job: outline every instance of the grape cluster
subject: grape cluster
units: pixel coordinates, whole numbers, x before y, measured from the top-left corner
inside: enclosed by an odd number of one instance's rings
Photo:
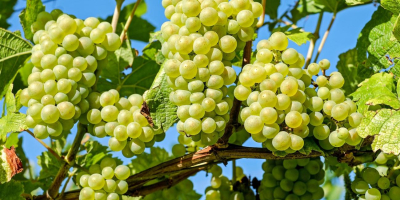
[[[31,29],[34,34],[33,39],[35,45],[32,50],[31,62],[34,66],[31,73],[28,78],[28,87],[22,91],[20,96],[21,104],[28,107],[26,122],[27,126],[34,129],[35,138],[46,139],[49,135],[54,138],[60,135],[63,130],[70,130],[83,113],[87,112],[89,108],[89,103],[86,99],[91,91],[91,87],[96,83],[96,78],[95,71],[104,65],[107,65],[107,55],[110,51],[114,51],[119,48],[121,42],[118,35],[112,32],[113,30],[111,26],[108,22],[100,22],[97,18],[89,17],[85,21],[63,13],[57,9],[49,13],[44,11],[38,14],[36,21],[32,25]]]
[[[120,97],[117,90],[113,89],[102,93],[94,92],[89,94],[88,98],[90,108],[86,114],[80,118],[82,124],[89,124],[89,132],[94,136],[101,138],[107,136],[111,136],[108,145],[112,151],[122,151],[122,154],[126,157],[132,157],[136,154],[140,154],[145,150],[146,144],[154,144],[155,138],[155,132],[144,115],[141,114],[141,108],[144,100],[140,94],[131,94],[128,98]]]
[[[374,168],[368,167],[363,169],[360,173],[356,173],[356,176],[354,180],[351,185],[352,191],[357,195],[359,200],[395,200],[399,199],[400,195],[400,170],[393,170],[392,173],[388,173],[388,169],[386,165],[385,167],[380,167]],[[385,155],[386,159],[391,156]]]
[[[170,188],[162,190],[162,191],[155,192],[145,196],[143,199],[146,200],[174,200],[178,199],[179,194],[184,194],[188,193],[192,191],[194,186],[193,182],[188,179],[186,179],[180,182],[176,185]]]
[[[101,160],[100,164],[96,164],[92,165],[89,169],[89,174],[82,172],[78,174],[76,178],[82,188],[79,196],[79,200],[93,200],[98,199],[117,200],[122,199],[121,195],[126,193],[128,190],[128,184],[125,180],[131,175],[130,170],[127,166],[123,165],[117,165],[115,160],[110,157],[106,157]]]
[[[340,89],[344,83],[344,79],[339,72],[334,72],[329,76],[325,76],[325,72],[330,66],[330,62],[324,59],[318,63],[311,63],[307,69],[301,69],[305,62],[304,57],[294,49],[288,47],[288,40],[285,34],[281,32],[274,32],[268,40],[261,40],[257,45],[256,61],[252,64],[245,65],[239,77],[239,82],[234,91],[234,96],[245,105],[241,110],[239,119],[244,125],[245,130],[250,133],[254,141],[262,143],[272,151],[283,151],[294,152],[303,148],[304,144],[303,138],[313,136],[320,141],[322,148],[340,147],[345,143],[356,146],[361,140],[357,132],[356,128],[360,123],[363,116],[356,112],[357,108],[356,104],[349,99],[345,99],[344,92]],[[317,76],[316,81],[311,80],[313,76]],[[322,69],[323,75],[318,76]],[[329,128],[329,123],[334,125]]]
[[[161,28],[163,42],[161,51],[168,59],[164,64],[164,71],[168,77],[167,82],[174,90],[170,95],[170,101],[179,106],[177,112],[180,120],[177,125],[178,132],[187,136],[192,136],[188,139],[196,142],[196,146],[204,146],[214,144],[222,134],[229,119],[228,112],[232,106],[233,100],[227,96],[227,85],[233,84],[236,79],[236,73],[232,67],[231,60],[235,58],[237,50],[242,50],[247,41],[251,40],[254,34],[254,28],[263,9],[260,3],[247,0],[234,0],[230,1],[224,0],[163,0],[162,4],[165,9],[165,15],[170,21],[164,23]]]
[[[206,188],[205,193],[206,200],[256,200],[255,195],[253,191],[248,187],[250,186],[244,187],[245,191],[234,191],[231,181],[227,177],[222,175],[222,168],[217,165],[213,165],[210,171],[212,174],[211,182],[211,186]],[[236,167],[236,179],[234,182],[242,180],[245,176],[241,167]],[[244,188],[239,188],[242,189]]]
[[[264,171],[263,177],[259,189],[260,200],[272,200],[276,199],[295,200],[318,200],[324,198],[324,190],[320,186],[324,181],[325,172],[323,168],[323,164],[319,158],[312,159],[287,160],[267,160],[263,163],[262,167]]]

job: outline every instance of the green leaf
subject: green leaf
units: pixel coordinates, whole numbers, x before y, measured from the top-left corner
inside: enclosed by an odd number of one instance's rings
[[[45,151],[39,156],[38,157],[38,165],[42,168],[40,172],[39,179],[45,179],[49,178],[51,179],[56,176],[59,170],[63,165],[64,164],[55,157],[55,156],[50,153],[46,151]]]
[[[183,192],[178,192],[178,199],[183,200],[199,200],[202,196],[202,195],[197,193],[195,190],[192,190],[188,192],[187,191]]]
[[[31,30],[31,24],[35,22],[37,15],[41,12],[45,10],[45,8],[43,5],[41,0],[27,0],[26,3],[26,8],[21,12],[19,16],[21,25],[22,25],[24,32],[25,38],[32,40],[33,36],[33,34]]]
[[[26,115],[21,113],[7,113],[7,115],[0,119],[0,139],[2,139],[4,141],[6,138],[7,133],[12,132],[20,132],[25,130],[29,128],[25,125],[25,121]]]
[[[360,5],[364,4],[369,3],[372,1],[370,0],[345,0],[346,4],[349,6]]]
[[[277,19],[278,17],[278,9],[280,5],[281,1],[279,0],[266,0],[265,13],[267,15],[272,19]],[[262,0],[254,0],[257,2],[262,3]]]
[[[357,129],[359,135],[364,138],[368,136],[375,136],[372,146],[373,151],[381,150],[385,153],[398,155],[400,152],[400,146],[398,145],[400,142],[400,111],[397,111],[389,109],[382,109],[377,111],[368,111],[365,115],[360,125]]]
[[[8,137],[6,141],[6,148],[11,148],[9,147],[14,146],[14,148],[17,148],[18,146],[19,139],[18,137],[19,133],[13,132],[15,133],[11,133]]]
[[[396,20],[396,16],[393,16],[392,13],[380,7],[374,13],[371,19],[365,26],[362,30],[357,42],[358,62],[364,64],[368,67],[373,67],[376,73],[382,69],[385,69],[393,65],[393,63],[397,63],[400,57],[400,44],[393,36],[392,31]]]
[[[144,95],[144,99],[145,99],[150,111],[150,116],[152,117],[155,129],[162,129],[165,133],[175,122],[179,121],[176,113],[178,107],[172,103],[169,99],[169,94],[174,90],[169,87],[167,81],[167,77],[164,71],[163,66],[159,71],[151,87]]]
[[[7,182],[3,184],[0,184],[0,199],[3,200],[24,200],[26,199],[21,196],[23,192],[24,194],[24,189],[23,185],[20,182],[12,180],[9,182]]]
[[[13,84],[10,84],[8,88],[8,90],[6,94],[5,99],[7,113],[9,113],[18,112],[18,111],[22,106],[19,101],[19,96],[20,92],[17,92],[15,96],[14,95],[12,92],[13,88]]]
[[[394,108],[398,107],[399,101],[394,93],[395,89],[394,79],[392,74],[384,73],[379,73],[374,75],[370,78],[361,83],[361,87],[356,90],[357,91],[353,93],[349,96],[352,96],[358,106],[358,112],[363,114],[367,111],[369,106],[368,103],[371,105],[380,104],[384,104],[390,106]],[[379,98],[385,98],[390,101],[381,102]]]
[[[365,67],[365,66],[359,64],[357,60],[357,51],[354,47],[354,49],[349,50],[346,52],[339,55],[339,62],[338,62],[336,67],[338,70],[343,76],[345,80],[345,82],[342,88],[345,92],[346,95],[353,93],[358,87],[358,85],[368,77],[369,77],[373,74],[373,70]]]
[[[120,13],[120,17],[122,17],[124,19],[128,19],[136,3],[130,3],[123,8]],[[141,16],[147,12],[147,3],[146,5],[145,1],[141,1],[136,10],[134,14],[136,16]]]
[[[19,90],[21,89],[21,90],[28,87],[28,81],[27,81],[29,76],[32,72],[33,65],[30,61],[29,62],[30,58],[28,58],[22,68],[19,69],[19,73],[16,76],[13,82],[14,88],[13,86],[13,91],[14,93]]]
[[[81,161],[78,162],[80,166],[88,168],[92,165],[96,164],[97,163],[107,156],[108,151],[108,147],[101,145],[99,142],[95,141],[88,141],[90,142],[86,142],[84,146],[86,150],[87,153],[86,154]]]
[[[309,15],[320,13],[324,8],[324,6],[317,4],[316,4],[314,0],[300,0],[299,2],[299,6],[291,10],[291,16],[290,20],[295,24],[301,19]]]
[[[169,154],[165,149],[158,147],[151,147],[150,149],[150,153],[145,152],[136,156],[128,165],[132,172],[132,174],[135,174],[147,169],[155,166],[161,163],[169,160],[172,159]]]
[[[323,155],[324,155],[324,151],[320,149],[319,145],[316,142],[313,138],[305,138],[304,141],[304,147],[300,150],[299,151],[301,154],[308,155],[313,151],[315,151],[319,152]]]
[[[294,29],[284,32],[288,38],[289,39],[296,43],[297,45],[301,45],[306,43],[306,42],[310,40],[314,37],[312,33],[308,32],[300,31],[301,28],[298,28]]]
[[[400,0],[381,0],[381,6],[386,9],[390,11],[394,14],[396,15],[400,14]]]
[[[399,41],[400,41],[400,14],[396,19],[393,30],[393,34],[395,38]]]
[[[21,66],[25,61],[30,56],[32,47],[30,43],[19,36],[9,31],[0,28],[0,46],[3,46],[0,49],[0,100],[4,95],[7,90],[5,90],[12,81],[16,75]]]
[[[0,4],[2,5],[0,8],[0,27],[6,29],[11,25],[8,23],[7,22],[8,18],[12,15],[14,11],[14,7],[17,2],[18,1],[12,0],[0,0]]]
[[[399,100],[400,98],[400,80],[397,80],[397,93]]]

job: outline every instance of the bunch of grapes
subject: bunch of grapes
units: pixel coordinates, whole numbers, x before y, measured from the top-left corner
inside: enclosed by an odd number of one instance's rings
[[[109,140],[109,146],[112,151],[121,151],[124,156],[129,158],[134,156],[136,154],[141,154],[145,149],[147,142],[151,147],[155,141],[155,132],[144,115],[141,114],[141,108],[144,100],[142,96],[138,94],[131,94],[128,98],[120,97],[117,90],[113,89],[102,93],[94,92],[90,93],[87,99],[89,103],[89,109],[87,113],[80,118],[82,124],[89,124],[89,132],[94,136],[101,138],[107,136],[112,136]]]
[[[155,192],[145,196],[143,199],[144,200],[174,200],[179,199],[178,197],[179,195],[183,195],[183,196],[187,193],[191,192],[193,189],[193,182],[188,179],[186,179],[180,182],[176,185],[170,188],[162,190],[162,191]]]
[[[262,166],[264,172],[261,184],[258,190],[260,195],[260,200],[272,200],[276,199],[295,200],[318,200],[324,198],[324,190],[320,186],[324,181],[325,172],[323,169],[323,164],[319,158],[308,159],[288,160],[266,160]]]
[[[357,195],[359,200],[392,200],[399,199],[400,195],[400,170],[394,170],[388,173],[387,167],[380,167],[374,168],[368,167],[363,169],[360,173],[356,173],[356,176],[354,180],[351,185],[352,191]]]
[[[191,136],[191,140],[197,143],[196,146],[213,145],[222,134],[229,119],[228,113],[232,105],[233,99],[226,96],[228,91],[226,85],[230,85],[236,81],[236,73],[232,67],[231,60],[235,58],[236,50],[242,50],[248,40],[252,40],[257,19],[262,13],[262,4],[246,0],[234,0],[230,1],[212,0],[163,0],[162,3],[165,9],[165,15],[170,21],[164,23],[161,28],[163,42],[161,51],[168,59],[164,64],[164,70],[168,78],[168,84],[175,90],[170,95],[170,101],[179,106],[177,112],[180,120],[177,125],[178,132],[187,136]]]
[[[127,166],[123,165],[117,165],[115,160],[110,157],[106,157],[101,160],[100,164],[92,165],[89,169],[90,174],[84,173],[82,172],[77,175],[77,180],[82,188],[80,192],[79,199],[82,200],[93,200],[98,199],[117,200],[122,199],[121,195],[126,193],[128,190],[128,184],[125,180],[130,176],[130,170]]]
[[[250,189],[249,185],[242,187],[238,186],[234,187],[231,182],[227,177],[222,175],[222,168],[217,165],[213,165],[210,171],[212,174],[211,182],[211,186],[207,187],[205,191],[206,200],[255,200],[255,196],[254,192]],[[236,178],[235,182],[239,183],[245,176],[241,167],[236,167]],[[234,188],[239,191],[233,191]]]
[[[33,40],[35,44],[32,50],[31,62],[34,66],[31,73],[28,78],[28,87],[22,91],[20,96],[21,104],[28,107],[26,122],[29,128],[34,128],[35,138],[44,139],[50,136],[55,138],[61,134],[63,130],[70,130],[83,113],[87,112],[89,108],[89,104],[86,99],[91,91],[91,87],[96,83],[96,78],[95,71],[104,65],[107,65],[107,54],[118,49],[121,43],[119,36],[113,32],[111,25],[107,22],[100,22],[97,18],[89,17],[85,21],[63,13],[57,9],[49,13],[44,11],[38,14],[36,21],[32,24]]]
[[[325,76],[325,72],[330,66],[330,62],[324,59],[318,63],[311,63],[307,69],[301,69],[305,62],[304,57],[294,49],[288,47],[288,40],[285,34],[281,32],[274,32],[269,39],[260,41],[257,45],[256,61],[252,64],[245,65],[239,77],[239,82],[234,91],[234,97],[243,102],[245,106],[240,113],[240,120],[247,132],[251,133],[253,140],[262,143],[272,151],[283,151],[294,152],[303,148],[304,144],[303,138],[313,136],[320,141],[322,147],[327,148],[339,147],[346,143],[350,145],[357,145],[361,140],[355,129],[360,123],[363,116],[356,112],[357,108],[356,104],[349,99],[345,99],[344,92],[340,89],[344,83],[344,79],[339,72],[334,72],[329,76]],[[334,125],[333,128],[328,126],[329,122]],[[311,80],[313,76],[317,76],[315,81]],[[323,75],[318,75],[322,69]]]

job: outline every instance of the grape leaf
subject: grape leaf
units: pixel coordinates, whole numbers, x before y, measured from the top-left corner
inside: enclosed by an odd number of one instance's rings
[[[297,44],[297,45],[301,45],[306,43],[306,42],[310,40],[314,37],[312,33],[308,32],[306,32],[299,30],[302,28],[295,28],[297,29],[293,29],[288,31],[283,32],[286,34],[287,38],[291,40]]]
[[[17,2],[18,1],[12,0],[0,0],[0,4],[2,5],[0,8],[0,27],[3,28],[7,29],[10,25],[11,24],[7,23],[8,18],[12,15],[14,11],[14,7]]]
[[[17,112],[21,107],[22,106],[19,101],[19,93],[21,92],[17,92],[17,93],[14,97],[14,94],[12,92],[13,88],[13,84],[10,84],[8,88],[8,90],[5,97],[6,105],[6,109],[8,114],[9,113]]]
[[[372,2],[371,0],[345,0],[346,4],[350,6],[356,5],[360,5]]]
[[[84,148],[85,148],[87,152],[81,161],[77,163],[83,167],[89,168],[90,166],[95,164],[102,160],[109,152],[107,149],[108,149],[108,147],[101,145],[99,142],[95,141],[90,141],[85,143]]]
[[[9,147],[14,146],[14,148],[17,148],[18,147],[18,143],[19,139],[18,137],[19,133],[16,132],[12,133],[7,137],[7,138],[5,146],[6,144],[6,148],[11,148]]]
[[[20,182],[12,180],[9,182],[7,182],[3,184],[0,184],[0,199],[3,200],[26,200],[20,195],[24,192],[24,188],[23,186]]]
[[[343,76],[345,80],[345,82],[342,88],[344,91],[345,89],[345,94],[350,94],[354,92],[358,87],[359,82],[360,83],[368,77],[369,77],[373,74],[373,70],[364,66],[359,64],[357,60],[357,52],[355,48],[351,49],[346,52],[339,55],[339,60],[336,67],[338,70]]]
[[[389,109],[383,109],[376,111],[369,111],[365,113],[361,123],[357,129],[359,135],[364,138],[368,136],[375,136],[374,140],[371,146],[374,152],[375,151],[381,150],[385,153],[398,155],[400,152],[400,146],[398,145],[400,142],[400,111],[397,111]]]
[[[395,38],[399,41],[400,41],[400,14],[396,19],[393,29],[393,34]]]
[[[400,0],[381,0],[381,6],[386,9],[390,11],[394,14],[396,15],[400,14]]]
[[[0,119],[0,139],[4,141],[5,141],[7,133],[12,132],[20,132],[24,130],[28,129],[28,128],[25,123],[25,121],[26,115],[21,113],[8,113],[8,114]]]
[[[320,13],[324,8],[324,6],[322,5],[317,4],[314,0],[302,0],[300,1],[299,2],[299,6],[291,10],[291,18],[289,18],[293,23],[294,24],[295,24],[301,19],[309,15]]]
[[[0,28],[0,46],[3,46],[0,49],[0,100],[4,95],[6,91],[5,90],[12,81],[18,72],[18,71],[27,58],[30,56],[32,47],[30,43],[14,33]]]
[[[368,109],[369,105],[366,104],[371,102],[371,105],[380,104],[384,104],[390,106],[397,109],[399,105],[399,101],[397,97],[394,93],[395,89],[394,79],[392,74],[384,73],[379,73],[374,75],[370,78],[361,83],[361,87],[359,88],[353,93],[349,96],[352,96],[358,106],[358,112],[365,113]],[[384,98],[387,100],[384,102],[380,102],[382,101],[378,100]]]
[[[25,38],[32,40],[33,36],[33,34],[31,30],[31,24],[35,22],[37,15],[41,12],[45,10],[45,5],[44,7],[41,0],[27,0],[26,3],[26,8],[21,12],[19,16],[21,25],[22,25],[24,32]]]
[[[373,67],[376,72],[389,67],[398,62],[400,58],[400,44],[397,40],[393,38],[392,32],[396,18],[391,12],[379,7],[373,14],[371,19],[365,26],[362,30],[357,42],[357,50],[358,54],[357,56],[359,63],[363,63],[368,67]]]
[[[169,87],[167,81],[167,77],[164,71],[163,67],[161,67],[150,89],[144,93],[144,98],[150,110],[150,114],[153,120],[155,130],[156,129],[162,129],[165,133],[175,122],[179,121],[176,113],[178,107],[169,100],[169,94],[174,90]]]
[[[169,160],[172,159],[169,154],[165,149],[158,147],[151,147],[150,149],[150,153],[145,152],[136,156],[128,165],[132,172],[132,175],[140,172],[147,169]]]
[[[278,9],[280,5],[281,1],[279,0],[266,0],[265,13],[267,15],[272,19],[277,19],[278,17]],[[255,0],[255,2],[263,3],[262,2],[262,0]]]
[[[43,180],[44,179],[50,178],[51,179],[56,176],[60,168],[62,167],[63,163],[64,162],[59,161],[55,156],[50,153],[46,151],[45,151],[39,156],[38,157],[38,165],[42,168],[40,172],[39,179]]]

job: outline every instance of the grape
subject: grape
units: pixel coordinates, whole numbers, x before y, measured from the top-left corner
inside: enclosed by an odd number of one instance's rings
[[[377,170],[373,168],[365,168],[362,172],[362,177],[367,183],[372,185],[377,183],[380,177],[380,176]]]
[[[352,113],[348,118],[349,123],[352,127],[356,127],[359,126],[363,117],[363,115],[359,113]]]
[[[333,131],[329,136],[329,141],[332,146],[337,147],[343,146],[344,142],[345,144],[345,139],[343,139],[339,138],[338,131]]]
[[[291,102],[290,98],[287,95],[283,94],[278,94],[277,97],[277,104],[275,106],[276,109],[279,110],[284,110],[288,108],[290,106]]]
[[[355,185],[354,190],[355,188],[356,193],[361,194],[365,194],[366,192],[369,188],[368,183],[365,183],[367,182],[360,180],[362,181],[358,181]]]
[[[344,104],[338,104],[334,106],[333,107],[331,111],[331,114],[333,118],[339,121],[341,121],[347,118],[348,114],[348,110],[346,108]]]
[[[344,84],[344,77],[343,79],[342,75],[338,74],[335,74],[331,76],[329,80],[329,83],[332,88],[341,88]]]
[[[272,143],[274,147],[275,148],[280,151],[283,151],[289,148],[291,144],[291,139],[290,135],[286,132],[285,131],[281,131],[273,138]]]
[[[85,187],[80,191],[79,198],[79,199],[86,200],[94,200],[95,196],[95,194],[94,190],[89,187]]]
[[[224,53],[230,53],[234,51],[236,49],[237,45],[236,39],[234,37],[227,35],[223,37],[222,37],[219,42],[219,45],[221,49]]]
[[[241,27],[249,27],[253,24],[254,18],[253,13],[251,11],[247,10],[243,10],[239,12],[236,17],[237,19],[237,21]]]
[[[302,149],[304,145],[304,141],[301,136],[296,135],[292,134],[290,135],[291,139],[290,149],[291,147],[291,149],[296,151]]]
[[[297,92],[298,88],[298,84],[296,80],[292,79],[286,79],[281,83],[280,87],[282,94],[285,94],[289,96],[289,97],[294,96]]]
[[[292,111],[288,113],[285,118],[285,122],[288,126],[292,128],[296,128],[300,126],[302,122],[302,117],[300,113],[296,111]]]
[[[285,50],[288,45],[288,40],[285,34],[281,32],[276,32],[272,34],[269,39],[271,45],[274,49],[281,50]]]
[[[65,101],[66,102],[62,102],[58,104],[57,103],[57,108],[59,112],[61,120],[62,119],[72,119],[75,114],[75,109],[73,104]]]

